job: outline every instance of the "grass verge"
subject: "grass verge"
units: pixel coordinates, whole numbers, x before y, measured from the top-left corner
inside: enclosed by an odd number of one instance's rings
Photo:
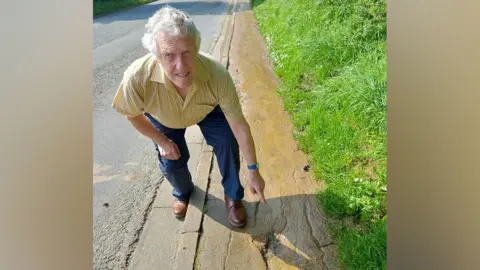
[[[316,178],[327,182],[327,188],[319,193],[318,197],[326,214],[332,218],[331,228],[336,238],[340,261],[347,269],[386,269],[386,74],[386,4],[384,0],[252,0],[255,16],[266,43],[277,74],[282,79],[282,85],[278,92],[282,98],[286,110],[290,113],[295,129],[295,136],[299,143],[301,150],[308,154]]]
[[[93,5],[94,17],[108,14],[116,12],[125,9],[145,4],[156,1],[154,0],[94,0]]]

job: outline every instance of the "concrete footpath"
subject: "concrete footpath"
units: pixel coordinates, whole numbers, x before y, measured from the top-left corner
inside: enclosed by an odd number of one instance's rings
[[[186,137],[191,157],[188,164],[194,180],[195,188],[185,220],[178,220],[173,216],[171,208],[173,200],[169,183],[164,180],[156,196],[152,208],[132,255],[128,260],[129,269],[143,270],[158,269],[250,269],[342,269],[336,262],[336,246],[327,232],[326,223],[314,194],[324,186],[313,179],[311,174],[303,169],[308,162],[304,154],[297,150],[297,146],[292,136],[292,127],[288,114],[284,112],[281,101],[276,92],[278,82],[270,66],[262,37],[259,33],[248,1],[236,0],[230,14],[226,16],[223,32],[218,41],[208,51],[227,66],[235,81],[246,117],[252,128],[262,175],[266,182],[267,205],[262,204],[246,190],[244,202],[247,209],[248,219],[246,227],[241,229],[232,229],[227,219],[219,170],[211,148],[206,145],[199,128],[195,126],[187,129]],[[242,160],[241,180],[246,188],[246,165]]]

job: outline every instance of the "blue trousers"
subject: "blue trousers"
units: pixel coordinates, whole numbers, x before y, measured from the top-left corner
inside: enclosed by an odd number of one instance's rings
[[[219,168],[222,178],[222,184],[224,188],[224,193],[233,200],[241,200],[244,196],[244,190],[239,178],[240,161],[239,154],[239,146],[221,108],[218,106],[210,113],[198,124],[208,145],[212,146],[217,159]],[[158,156],[160,169],[173,188],[173,196],[183,201],[189,201],[192,192],[194,187],[191,174],[188,168],[187,163],[190,157],[189,152],[185,138],[185,133],[186,129],[172,129],[164,126],[156,120],[149,114],[145,112],[145,116],[149,119],[153,126],[168,138],[178,145],[181,157],[177,160],[171,160],[161,157],[157,144],[154,143]]]

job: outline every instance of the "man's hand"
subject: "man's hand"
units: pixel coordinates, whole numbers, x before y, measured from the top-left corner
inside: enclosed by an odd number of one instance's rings
[[[145,136],[153,140],[158,146],[160,154],[163,157],[170,160],[178,160],[180,157],[180,152],[177,145],[156,129],[147,119],[143,114],[137,116],[131,117],[126,117],[138,131]]]
[[[249,189],[252,194],[259,196],[259,197],[261,201],[262,202],[266,204],[266,201],[264,195],[265,182],[263,178],[260,174],[258,170],[253,171],[250,172],[250,176]]]
[[[163,157],[170,160],[178,160],[180,157],[180,152],[177,145],[172,141],[168,139],[166,139],[159,144],[157,144],[159,148],[160,154]]]

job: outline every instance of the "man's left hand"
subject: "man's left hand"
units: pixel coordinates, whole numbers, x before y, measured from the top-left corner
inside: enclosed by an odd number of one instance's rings
[[[264,195],[265,182],[263,178],[260,174],[258,170],[254,170],[256,171],[250,172],[250,176],[249,189],[252,194],[259,196],[261,201],[262,202],[266,204],[266,201]]]

